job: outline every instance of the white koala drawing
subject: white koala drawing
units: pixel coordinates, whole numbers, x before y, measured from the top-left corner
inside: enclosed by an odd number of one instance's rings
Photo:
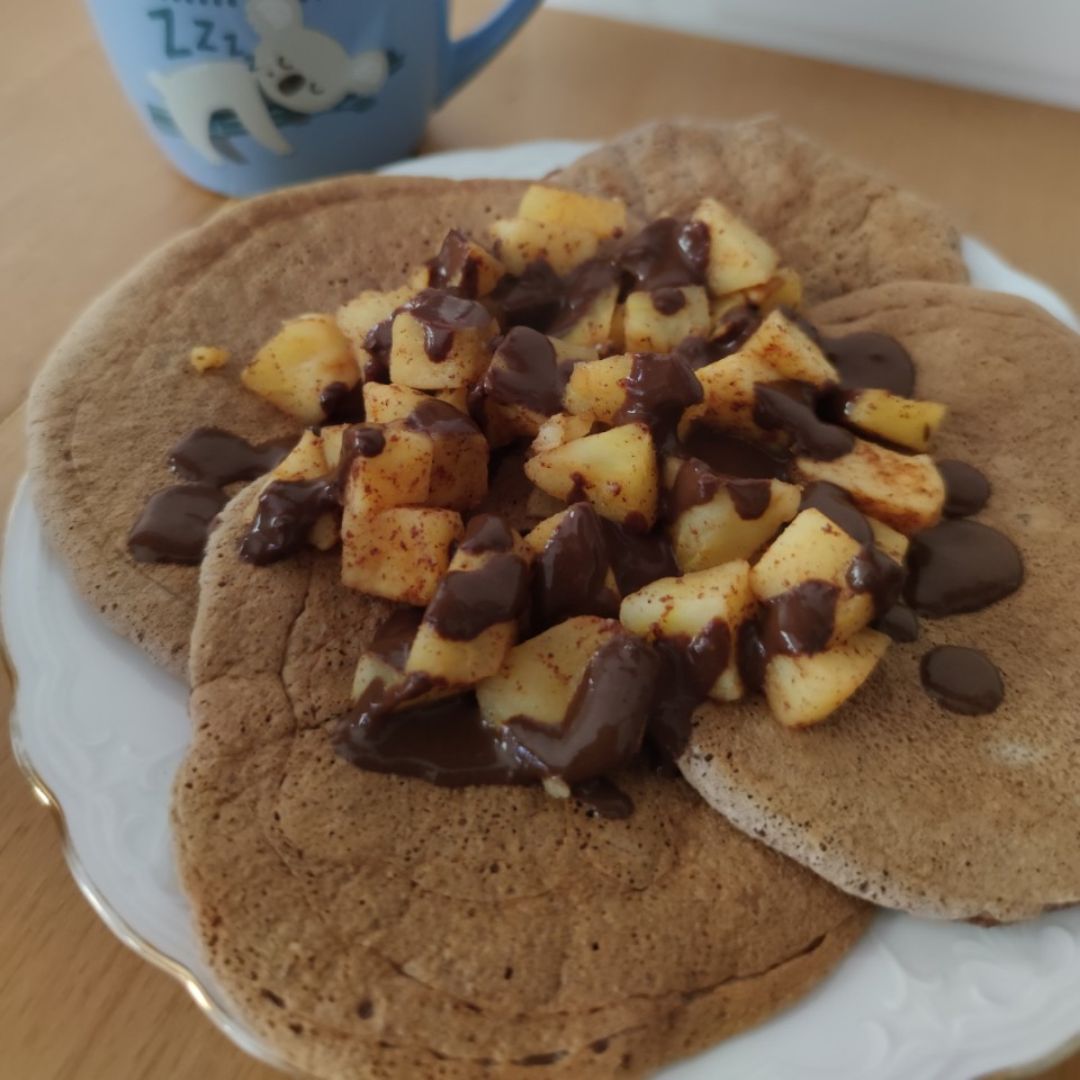
[[[382,87],[389,74],[389,61],[385,50],[369,50],[351,57],[334,38],[304,27],[300,0],[247,0],[245,14],[260,39],[255,50],[254,71],[241,60],[205,61],[164,73],[150,73],[149,81],[164,99],[171,117],[183,138],[209,161],[219,165],[225,160],[209,136],[210,120],[214,113],[231,110],[251,136],[262,146],[282,156],[293,150],[278,130],[267,107],[267,99],[295,112],[314,114],[335,107],[347,94],[372,95]]]

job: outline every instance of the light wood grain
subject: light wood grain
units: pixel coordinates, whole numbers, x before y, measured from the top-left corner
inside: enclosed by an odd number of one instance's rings
[[[431,150],[544,137],[600,137],[653,117],[672,115],[734,116],[771,110],[851,153],[870,161],[950,208],[958,221],[1080,303],[1080,262],[1074,254],[1080,219],[1074,184],[1080,173],[1080,118],[1073,113],[550,11],[541,14],[503,56],[433,120],[425,146]],[[220,201],[183,180],[157,155],[113,82],[80,7],[72,0],[5,5],[5,34],[0,40],[0,236],[0,326],[4,327],[0,421],[0,504],[6,507],[23,466],[23,396],[46,350],[83,306],[118,274],[163,239],[201,220]],[[15,1080],[136,1080],[166,1078],[253,1080],[275,1074],[242,1056],[204,1020],[179,987],[124,949],[95,918],[68,876],[53,823],[18,775],[6,738],[0,740],[0,1077]],[[492,7],[492,0],[458,4],[462,23]],[[1059,1080],[1080,1075],[1076,1061],[1044,1075]],[[0,710],[6,716],[11,694],[5,680],[0,689]]]

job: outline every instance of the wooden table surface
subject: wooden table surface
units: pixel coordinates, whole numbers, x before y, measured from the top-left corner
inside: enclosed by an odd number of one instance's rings
[[[557,12],[542,12],[500,58],[432,120],[424,150],[490,145],[543,137],[601,137],[654,117],[685,115],[732,117],[772,111],[948,207],[956,221],[1080,306],[1080,198],[1080,114],[760,51]],[[47,350],[82,307],[140,255],[212,211],[220,200],[179,178],[151,146],[110,75],[80,5],[73,0],[7,4],[0,54],[0,237],[0,321],[3,362],[0,384],[0,506],[6,507],[24,464],[22,400]],[[0,739],[0,1076],[14,1080],[141,1080],[149,1077],[249,1080],[277,1075],[244,1057],[206,1022],[179,986],[123,948],[94,916],[67,875],[54,822],[32,797],[13,762],[6,737]],[[464,25],[492,6],[490,0],[458,3],[457,17]],[[1072,1059],[1044,1077],[1079,1077],[1080,1061]],[[11,691],[4,681],[0,710],[6,715]]]

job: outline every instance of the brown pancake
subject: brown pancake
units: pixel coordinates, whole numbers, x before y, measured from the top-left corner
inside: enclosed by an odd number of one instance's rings
[[[291,1063],[320,1077],[505,1077],[634,1075],[757,1023],[806,991],[830,970],[867,924],[871,910],[733,829],[682,782],[638,771],[618,778],[638,806],[628,821],[591,820],[577,804],[549,799],[539,788],[437,788],[418,781],[360,771],[333,756],[328,723],[345,709],[351,670],[388,606],[342,588],[335,553],[257,569],[237,560],[238,537],[251,507],[251,489],[229,504],[203,567],[191,667],[195,741],[175,785],[174,822],[181,872],[212,969],[248,1023]]]
[[[1022,551],[1027,579],[1019,592],[982,612],[934,621],[924,618],[918,643],[892,647],[870,682],[837,715],[810,731],[788,731],[770,717],[761,699],[701,710],[682,770],[708,801],[738,826],[859,897],[926,916],[1010,921],[1080,900],[1080,806],[1076,785],[1080,762],[1077,721],[1080,716],[1080,602],[1076,588],[1080,570],[1080,338],[1027,301],[961,287],[897,284],[860,292],[820,306],[811,316],[832,333],[872,329],[893,335],[907,346],[918,365],[918,396],[948,403],[950,413],[934,451],[941,458],[960,458],[983,469],[994,487],[989,507],[977,517],[1009,535]],[[969,645],[985,651],[1005,675],[1005,702],[991,715],[969,717],[945,711],[933,704],[920,687],[919,660],[932,645]]]
[[[135,563],[126,551],[127,534],[151,492],[174,482],[164,463],[169,449],[195,426],[219,426],[256,441],[298,431],[300,425],[240,386],[237,372],[286,318],[312,310],[332,310],[363,288],[396,288],[416,265],[431,256],[450,226],[481,232],[493,218],[512,213],[524,185],[508,181],[455,182],[406,178],[356,177],[288,190],[227,209],[149,258],[89,310],[58,347],[35,384],[30,401],[30,467],[35,500],[49,537],[71,566],[77,586],[117,631],[140,644],[156,662],[183,676],[197,597],[197,567]],[[189,365],[189,350],[194,344],[222,345],[233,352],[228,367],[200,376]]]
[[[395,288],[411,267],[429,256],[452,224],[479,234],[493,217],[512,214],[523,184],[356,177],[283,191],[225,211],[147,260],[87,312],[57,348],[34,387],[30,402],[30,473],[48,537],[70,564],[77,585],[116,630],[139,644],[160,664],[183,675],[196,600],[197,571],[191,567],[137,565],[126,552],[126,536],[149,494],[170,482],[164,458],[175,441],[197,425],[219,425],[256,440],[296,430],[294,423],[238,386],[237,371],[284,318],[310,310],[331,310],[363,287]],[[592,187],[619,179],[636,207],[651,211],[707,193],[731,199],[772,236],[818,297],[896,276],[963,277],[954,232],[919,202],[815,148],[771,122],[715,127],[657,126],[596,152],[560,175],[563,182]],[[196,344],[223,345],[234,353],[229,367],[200,377],[188,365],[188,351]],[[664,194],[642,205],[638,190]],[[680,154],[677,170],[664,156],[672,148]]]
[[[664,213],[687,214],[702,197],[713,196],[730,205],[782,251],[786,260],[801,272],[809,302],[822,301],[859,288],[899,280],[966,282],[969,278],[959,251],[959,234],[940,211],[863,167],[836,155],[770,117],[723,123],[693,121],[652,123],[625,134],[553,175],[553,180],[588,192],[622,196],[639,220],[650,220]]]

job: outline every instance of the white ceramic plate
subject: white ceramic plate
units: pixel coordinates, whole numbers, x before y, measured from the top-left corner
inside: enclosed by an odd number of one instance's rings
[[[2,622],[19,683],[10,726],[17,756],[41,799],[52,806],[64,827],[66,854],[76,881],[98,914],[124,942],[183,981],[200,1007],[242,1048],[271,1062],[274,1056],[247,1030],[202,962],[187,905],[176,880],[168,829],[169,786],[189,738],[185,686],[155,668],[135,647],[104,630],[95,613],[76,593],[60,560],[48,548],[24,484],[15,499],[7,534],[2,579]],[[734,1076],[741,1080],[819,1076],[837,1080],[876,1078],[958,1080],[1040,1059],[1080,1034],[1080,909],[1051,914],[1026,925],[990,929],[924,921],[884,912],[834,976],[803,1001],[767,1024],[663,1073],[669,1080]],[[428,157],[389,170],[461,178],[475,176],[530,177],[543,175],[588,149],[580,143],[546,143]],[[1059,296],[1011,268],[982,245],[966,240],[965,251],[976,284],[1030,297],[1076,328],[1077,320]]]

